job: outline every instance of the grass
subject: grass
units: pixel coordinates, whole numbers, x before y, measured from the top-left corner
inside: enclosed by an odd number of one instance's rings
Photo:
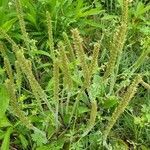
[[[149,83],[150,77],[149,71],[150,67],[149,56],[150,52],[149,24],[148,16],[150,7],[149,3],[139,1],[129,2],[126,0],[120,1],[93,2],[80,0],[74,1],[70,0],[50,1],[43,0],[43,1],[16,0],[13,2],[2,0],[0,4],[1,8],[0,21],[0,98],[0,148],[3,150],[15,149],[20,150],[46,150],[50,149],[59,150],[78,150],[87,149],[91,150],[120,149],[135,149],[148,150],[150,141],[149,135],[150,131],[150,107]]]

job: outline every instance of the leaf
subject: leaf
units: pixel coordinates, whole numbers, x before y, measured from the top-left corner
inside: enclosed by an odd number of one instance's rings
[[[121,7],[122,9],[123,5],[123,0],[117,0],[119,4]]]
[[[81,13],[79,17],[87,17],[88,16],[95,15],[105,12],[105,11],[98,8],[94,8],[92,9],[91,9],[87,11]]]
[[[26,138],[21,134],[20,133],[19,137],[22,144],[22,146],[25,150],[27,148],[28,144],[28,142]]]
[[[9,100],[7,91],[5,87],[6,86],[1,85],[0,90],[0,108],[1,106],[0,113],[0,118],[3,118],[7,109],[9,104]]]
[[[65,142],[63,138],[62,138],[58,139],[58,140],[53,142],[50,144],[43,146],[38,147],[36,150],[59,150],[63,149],[64,142]]]
[[[40,146],[42,147],[39,147],[35,150],[50,150],[50,146]]]
[[[103,29],[104,27],[104,25],[100,23],[94,22],[93,20],[89,20],[88,18],[88,20],[84,20],[84,24],[85,23],[89,25],[94,27],[101,28]]]
[[[5,9],[8,5],[9,0],[1,0],[0,2],[0,6],[3,6]]]
[[[3,139],[5,135],[4,131],[0,130],[0,140],[2,140]]]
[[[72,76],[73,81],[78,85],[81,85],[82,84],[81,75],[83,73],[79,72],[75,72],[74,76]]]
[[[2,27],[7,33],[9,31],[17,20],[17,18],[14,18],[6,22],[2,25]]]
[[[147,113],[145,116],[146,119],[149,124],[150,122],[150,114]]]
[[[31,53],[31,55],[43,55],[47,56],[51,58],[51,56],[48,52],[41,50],[33,50]]]
[[[142,150],[149,150],[149,148],[143,145],[141,145],[140,148]]]
[[[44,63],[46,64],[42,64],[37,67],[37,69],[45,68],[49,68],[52,64],[50,63]]]
[[[4,139],[1,146],[1,150],[9,150],[10,140],[10,136],[13,130],[13,128],[11,127],[9,128],[8,128],[7,132],[5,134]]]
[[[38,146],[42,146],[42,145],[47,143],[48,141],[46,137],[46,133],[42,131],[41,131],[38,129],[37,129],[33,132],[35,133],[31,135],[34,142],[35,141],[37,145]]]
[[[31,16],[33,15],[28,13],[26,17],[28,21],[29,21],[37,28],[35,16]]]
[[[3,79],[5,72],[5,70],[0,67],[0,83],[4,82],[3,81]]]
[[[137,8],[135,12],[135,16],[138,17],[141,15],[142,15],[148,11],[150,10],[150,5],[149,5],[145,7],[144,8],[144,4],[141,2],[139,2],[137,6]]]
[[[93,83],[89,89],[89,96],[90,100],[93,100],[97,98],[95,97],[99,97],[98,96],[103,94],[104,90],[105,86],[104,88],[103,82],[101,77],[97,75],[95,75],[93,79]]]
[[[5,127],[12,126],[7,117],[6,116],[2,116],[4,117],[0,119],[0,127]]]
[[[86,107],[82,106],[78,106],[78,113],[81,114],[85,113],[90,111],[90,109]]]
[[[104,102],[103,107],[107,109],[112,107],[118,103],[118,101],[117,97],[112,96],[110,97],[106,100]]]
[[[94,99],[91,103],[91,109],[90,118],[88,122],[88,124],[83,134],[82,133],[82,137],[86,136],[92,129],[94,127],[97,114],[97,103]]]
[[[112,144],[113,149],[117,150],[121,149],[119,150],[128,150],[129,148],[127,144],[121,139],[114,139],[113,143]]]
[[[140,32],[144,33],[146,35],[150,35],[150,31],[148,26],[143,26],[139,28]]]
[[[119,16],[113,15],[105,15],[100,19],[103,20],[110,20],[115,19]]]

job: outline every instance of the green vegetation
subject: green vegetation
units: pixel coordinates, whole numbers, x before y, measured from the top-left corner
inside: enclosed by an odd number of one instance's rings
[[[150,58],[150,20],[150,3],[147,1],[134,0],[136,1],[124,0],[96,0],[92,1],[76,0],[0,0],[0,150],[86,150],[150,150]]]

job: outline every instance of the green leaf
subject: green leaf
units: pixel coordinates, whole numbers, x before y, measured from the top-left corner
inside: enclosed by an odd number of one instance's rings
[[[141,145],[140,148],[142,150],[149,150],[149,148],[143,145]]]
[[[95,97],[99,97],[98,96],[103,94],[104,90],[105,86],[104,88],[103,82],[101,77],[97,75],[95,75],[93,79],[93,83],[89,89],[89,96],[90,100],[94,100],[97,98]]]
[[[123,5],[123,0],[117,0],[119,4],[121,7],[122,9]]]
[[[35,141],[38,146],[42,146],[42,145],[47,143],[48,141],[46,137],[46,133],[37,129],[33,132],[35,133],[31,135],[33,140],[34,141]]]
[[[89,112],[91,110],[89,108],[82,106],[78,106],[78,113],[81,114],[86,113],[84,112]]]
[[[5,127],[12,126],[7,117],[6,116],[2,116],[4,117],[0,119],[0,127]]]
[[[9,31],[17,20],[17,18],[14,18],[6,22],[2,25],[2,27],[7,33]]]
[[[148,26],[142,26],[139,28],[140,32],[144,33],[146,35],[150,35],[150,31]]]
[[[121,149],[119,150],[128,150],[129,148],[127,144],[121,139],[114,139],[112,143],[112,145],[113,149],[117,150]]]
[[[148,123],[150,123],[150,114],[147,113],[145,116]]]
[[[50,146],[40,146],[42,147],[39,147],[35,150],[50,150]]]
[[[107,109],[112,107],[118,103],[118,101],[117,97],[113,96],[111,96],[106,100],[104,102],[103,107]]]
[[[92,9],[91,9],[87,11],[81,13],[79,17],[87,17],[88,16],[95,15],[105,12],[105,11],[98,8],[94,8]]]
[[[144,8],[144,4],[141,2],[139,2],[137,6],[137,8],[135,12],[135,16],[138,17],[141,15],[142,15],[148,11],[150,10],[150,5],[149,5],[145,7]]]
[[[31,55],[43,55],[47,56],[51,58],[51,56],[48,52],[41,50],[33,50],[31,53]]]
[[[36,150],[59,150],[63,149],[64,141],[65,140],[60,138],[59,140],[55,141],[50,144],[43,146],[38,147]]]
[[[7,132],[5,134],[4,139],[1,146],[1,150],[9,150],[10,140],[10,136],[13,130],[13,128],[11,127],[9,128],[8,128]]]
[[[2,140],[4,138],[5,134],[6,133],[2,130],[0,130],[0,140]]]
[[[28,142],[26,138],[21,134],[19,136],[21,142],[24,149],[26,149],[28,145]]]
[[[5,70],[0,67],[0,75],[3,75],[5,71],[3,71]]]
[[[28,20],[34,25],[36,26],[36,21],[35,16],[31,16],[33,15],[28,13],[26,17],[27,19]]]
[[[100,19],[103,20],[112,20],[117,18],[119,16],[113,15],[105,15]]]
[[[0,118],[3,118],[7,109],[9,104],[9,100],[7,91],[5,87],[6,86],[1,85],[0,90],[0,108],[1,106],[0,113]]]
[[[37,67],[37,69],[45,68],[49,68],[52,64],[50,63],[44,63],[46,64],[42,64]]]
[[[85,23],[91,26],[99,28],[104,28],[104,25],[100,23],[95,22],[92,20],[87,19],[89,20],[84,20]]]
[[[1,0],[0,2],[0,6],[3,6],[5,9],[7,7],[9,0]]]

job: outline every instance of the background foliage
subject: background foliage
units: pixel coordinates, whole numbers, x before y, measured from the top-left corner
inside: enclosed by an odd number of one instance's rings
[[[149,1],[135,0],[129,3],[129,11],[127,36],[121,56],[121,60],[119,61],[118,72],[115,78],[109,77],[107,83],[103,82],[103,76],[106,70],[111,53],[110,41],[112,41],[114,35],[121,22],[123,4],[123,0],[96,0],[92,1],[76,0],[20,0],[21,3],[27,36],[29,39],[28,44],[28,48],[25,42],[25,35],[22,34],[19,17],[16,8],[16,2],[19,0],[0,0],[0,26],[2,30],[0,33],[0,105],[0,146],[2,150],[15,149],[21,150],[32,149],[41,150],[56,149],[69,149],[74,150],[91,149],[111,149],[115,150],[120,149],[137,149],[146,150],[150,149],[150,100],[149,85],[144,83],[150,83],[150,61],[149,57],[150,51],[149,44],[150,46],[150,31],[149,27],[150,23],[150,5]],[[109,135],[109,139],[106,144],[102,145],[103,141],[103,132],[114,111],[119,104],[126,90],[134,78],[139,73],[145,82],[140,84],[136,94],[124,112],[117,121],[114,126]],[[94,57],[93,50],[95,43],[100,43],[100,51],[98,57],[98,65],[94,67],[92,78],[89,88],[82,90],[86,69],[83,58],[84,58],[89,70],[92,61]],[[70,55],[70,49],[79,43],[74,43],[73,31],[77,27],[83,39],[83,46],[85,54],[79,52],[83,57],[76,56],[74,61]],[[23,49],[25,57],[24,61],[21,60],[22,55],[19,53],[14,53],[14,48],[2,32],[3,31],[13,39],[19,48]],[[55,119],[46,103],[46,99],[57,110],[58,99],[61,101],[58,116],[59,123]],[[60,74],[59,91],[57,91],[57,82],[58,65]],[[52,25],[52,30],[53,36],[50,40],[48,29],[48,25]],[[42,107],[44,111],[40,110],[37,100],[40,96],[42,100]],[[72,47],[69,47],[64,37],[67,34]],[[15,84],[12,89],[7,78],[11,78]],[[11,91],[16,94],[16,98],[9,97]],[[32,72],[36,80],[30,80],[31,76],[30,71]],[[46,11],[50,14],[49,18],[52,22],[48,22]],[[80,100],[77,106],[75,101],[77,96]],[[54,59],[53,48],[58,58]],[[20,64],[27,65],[24,71]],[[97,103],[91,103],[91,99],[95,99]],[[30,130],[30,122],[35,128]],[[47,98],[43,97],[43,90],[46,94]],[[52,41],[54,47],[49,48]],[[54,68],[54,60],[56,60],[55,69]],[[16,57],[20,61],[16,63]],[[113,86],[113,79],[116,81]],[[76,108],[73,114],[70,113]],[[32,70],[30,67],[30,62],[32,65]],[[63,41],[64,45],[60,42]]]

